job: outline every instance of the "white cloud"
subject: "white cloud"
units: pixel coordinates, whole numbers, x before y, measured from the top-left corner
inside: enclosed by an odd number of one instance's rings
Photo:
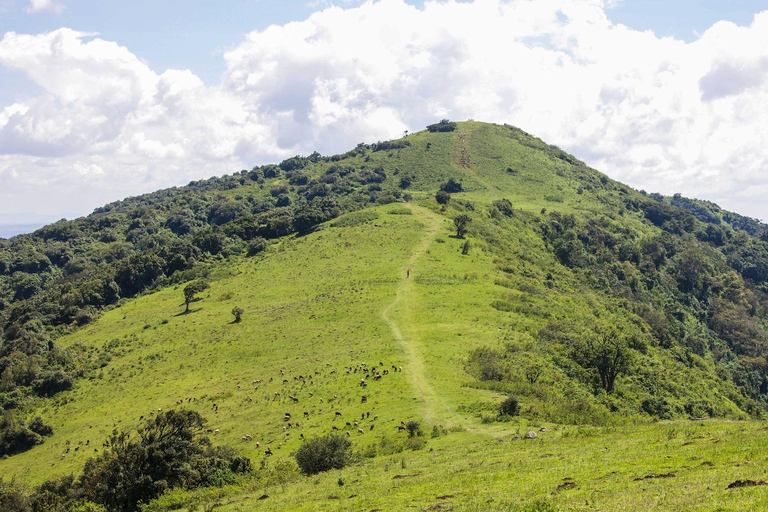
[[[26,10],[30,14],[41,12],[50,12],[56,14],[60,14],[64,9],[63,5],[52,0],[30,0],[29,5]]]
[[[126,48],[67,29],[39,35],[6,34],[0,43],[0,64],[24,70],[46,93],[0,110],[0,175],[10,191],[43,182],[76,190],[80,183],[95,189],[93,206],[110,199],[317,150],[325,154],[347,150],[357,143],[397,137],[403,129],[416,130],[443,117],[512,123],[568,150],[613,177],[649,191],[676,192],[716,200],[727,208],[768,219],[768,208],[754,191],[768,189],[765,167],[768,160],[768,11],[757,16],[749,28],[720,21],[690,44],[613,24],[604,13],[609,4],[598,0],[491,0],[427,2],[422,10],[398,0],[383,0],[347,9],[344,1],[312,15],[309,19],[248,34],[236,48],[225,54],[226,71],[219,86],[209,87],[189,71],[169,70],[158,75]],[[24,194],[0,192],[0,204]]]

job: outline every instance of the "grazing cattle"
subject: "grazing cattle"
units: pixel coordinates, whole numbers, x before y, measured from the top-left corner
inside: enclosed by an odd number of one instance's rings
[[[373,417],[374,420],[378,419],[378,415],[374,415],[374,419]]]
[[[373,424],[370,425],[370,430],[373,430],[375,425]]]
[[[364,395],[362,396],[361,397],[361,401],[362,403],[366,403],[367,402],[367,398],[369,398],[365,395]]]
[[[340,417],[343,415],[338,411],[335,412],[335,417]]]
[[[349,431],[346,431],[346,435],[349,437],[351,435]]]
[[[219,430],[218,428],[214,430],[215,435],[216,434],[219,434],[220,432],[220,428]]]
[[[333,425],[332,426],[332,430],[339,430],[339,428],[337,426]]]
[[[369,418],[370,416],[370,411],[367,411],[366,414],[366,418]]]
[[[273,455],[272,450],[271,452],[271,447],[267,447],[266,451],[265,449],[265,454],[266,456],[270,456]]]
[[[363,429],[359,428],[358,429],[358,433],[363,434],[364,434],[364,433]]]
[[[406,430],[406,427],[402,425],[398,425],[395,427],[399,430],[397,431],[402,431]]]
[[[260,442],[257,441],[256,443],[256,447],[259,448],[260,446]]]
[[[297,397],[290,395],[289,394],[289,399],[290,399],[295,403],[299,401]]]
[[[361,416],[361,420],[364,420],[365,418],[365,413],[362,413]]]
[[[309,413],[308,411],[304,411],[303,415],[305,416],[303,417],[309,418]]]
[[[346,422],[346,426],[350,426],[351,428],[351,423],[350,422]]]

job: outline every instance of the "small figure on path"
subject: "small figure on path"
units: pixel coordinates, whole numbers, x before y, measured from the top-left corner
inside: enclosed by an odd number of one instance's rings
[[[407,280],[410,276],[410,268],[408,268],[407,271]]]

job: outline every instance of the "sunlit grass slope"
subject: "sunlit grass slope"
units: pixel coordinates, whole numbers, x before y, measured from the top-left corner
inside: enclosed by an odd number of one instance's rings
[[[420,414],[416,395],[408,380],[408,371],[396,372],[391,368],[405,365],[402,349],[394,340],[380,313],[394,298],[399,281],[405,278],[404,265],[415,245],[421,243],[424,232],[420,215],[403,215],[403,206],[393,205],[372,210],[379,216],[351,216],[353,226],[326,229],[276,244],[256,259],[234,260],[219,269],[208,292],[184,315],[182,287],[170,288],[135,300],[104,315],[99,321],[62,340],[67,345],[79,343],[112,356],[108,364],[89,379],[80,380],[72,392],[62,394],[41,412],[54,425],[55,435],[44,444],[28,452],[0,462],[3,474],[19,476],[30,482],[80,470],[87,457],[94,454],[115,427],[132,428],[159,409],[167,409],[182,401],[208,418],[217,443],[235,445],[257,460],[268,445],[276,454],[297,448],[301,436],[330,432],[332,423],[347,431],[346,423],[369,411],[383,429]],[[381,364],[390,372],[379,381],[368,380],[367,388],[361,388],[362,362],[369,368]],[[245,311],[241,323],[233,323],[232,308],[240,305]],[[300,428],[283,429],[285,412]],[[245,434],[254,437],[250,445],[240,441]],[[367,435],[373,419],[365,424]],[[344,413],[336,420],[335,411]]]

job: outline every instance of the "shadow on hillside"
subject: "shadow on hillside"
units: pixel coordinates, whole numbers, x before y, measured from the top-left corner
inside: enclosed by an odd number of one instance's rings
[[[179,317],[191,314],[199,311],[203,309],[202,306],[201,308],[193,309],[191,309],[187,311],[183,311],[173,316],[178,317]]]

